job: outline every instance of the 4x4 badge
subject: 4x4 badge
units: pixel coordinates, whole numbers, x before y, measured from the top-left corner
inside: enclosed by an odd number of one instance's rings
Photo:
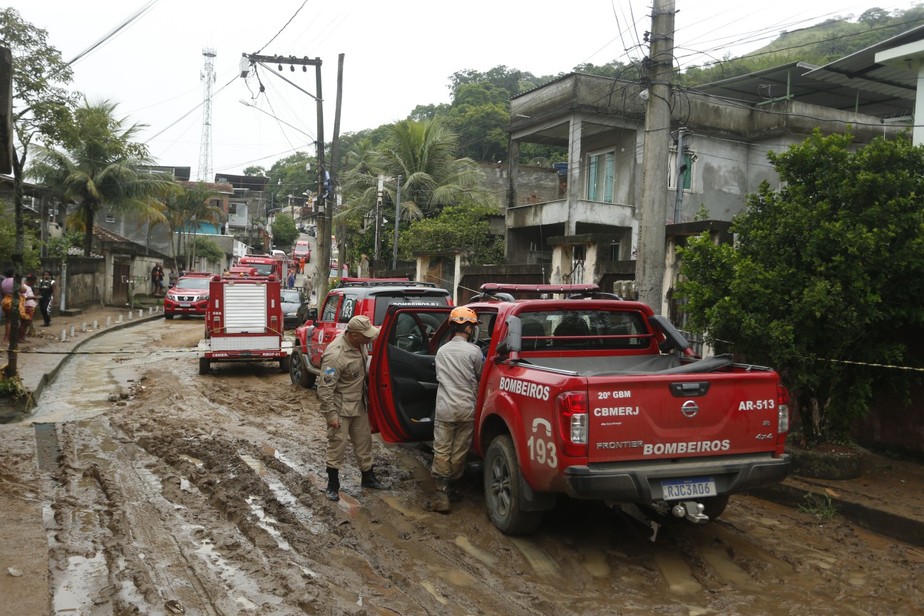
[[[695,416],[698,412],[699,408],[696,402],[692,400],[688,400],[683,403],[681,410],[682,414],[687,418],[691,418]]]

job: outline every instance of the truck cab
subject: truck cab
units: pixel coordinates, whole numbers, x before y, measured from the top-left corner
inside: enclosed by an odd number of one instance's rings
[[[452,302],[449,292],[431,283],[411,281],[405,278],[360,278],[346,277],[341,279],[340,286],[330,290],[325,299],[320,313],[295,330],[296,337],[291,366],[291,381],[307,388],[313,387],[320,369],[322,355],[328,344],[345,330],[348,322],[353,316],[362,315],[367,316],[375,326],[380,325],[389,306],[397,304],[410,306],[429,307],[451,306]],[[431,329],[438,325],[437,320],[431,320]]]
[[[698,358],[682,335],[664,318],[654,314],[647,305],[600,292],[595,285],[483,285],[481,295],[467,305],[477,313],[482,324],[476,343],[481,347],[486,361],[478,388],[472,453],[483,459],[486,507],[492,522],[506,534],[526,534],[537,529],[543,511],[553,507],[560,496],[599,500],[615,506],[641,508],[698,522],[708,521],[723,512],[729,494],[784,478],[791,462],[783,450],[789,422],[788,395],[773,369],[736,363],[728,356]],[[431,441],[436,390],[435,354],[449,338],[448,307],[393,306],[387,310],[370,362],[370,418],[384,440],[394,442]]]

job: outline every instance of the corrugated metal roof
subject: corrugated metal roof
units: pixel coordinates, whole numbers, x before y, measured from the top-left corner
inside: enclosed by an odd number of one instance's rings
[[[903,46],[922,42],[924,38],[924,25],[912,29],[811,71],[806,76],[817,80],[847,88],[873,93],[882,97],[905,101],[909,114],[912,112],[916,95],[918,68],[915,62],[898,62],[880,63],[876,61],[876,53]],[[919,58],[924,57],[924,53],[918,50]]]
[[[757,105],[770,101],[787,98],[821,106],[883,118],[911,116],[914,110],[918,74],[916,62],[898,62],[878,63],[875,54],[909,44],[913,50],[915,44],[924,42],[924,26],[919,26],[903,33],[820,67],[802,62],[796,62],[696,87],[696,91]],[[919,58],[924,60],[924,51]]]
[[[776,67],[696,87],[695,91],[756,105],[765,104],[775,100],[790,99],[824,107],[869,115],[881,118],[911,115],[915,101],[913,91],[910,99],[902,93],[888,92],[869,87],[866,83],[839,82],[821,78],[816,65],[802,62],[794,62]]]

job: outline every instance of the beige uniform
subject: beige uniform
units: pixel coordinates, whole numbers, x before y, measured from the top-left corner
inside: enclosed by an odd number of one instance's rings
[[[349,344],[343,334],[332,341],[323,353],[321,365],[321,375],[317,389],[321,413],[327,422],[338,415],[340,419],[340,428],[328,427],[327,467],[341,469],[348,439],[353,445],[357,465],[361,471],[368,471],[373,465],[371,433],[367,410],[366,381],[366,348],[357,349]]]

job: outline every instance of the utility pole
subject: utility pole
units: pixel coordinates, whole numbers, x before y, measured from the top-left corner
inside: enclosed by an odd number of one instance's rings
[[[672,83],[675,0],[654,0],[652,12],[652,23],[650,55],[646,62],[648,93],[645,124],[641,198],[639,221],[639,248],[636,266],[636,279],[639,290],[639,300],[651,306],[657,314],[663,313],[663,282],[665,270],[665,230],[668,192],[667,187],[670,134]]]
[[[331,252],[331,232],[333,228],[333,210],[337,203],[336,193],[337,179],[337,165],[339,154],[339,141],[340,119],[342,100],[342,87],[344,54],[340,53],[338,57],[338,66],[337,87],[333,135],[331,145],[331,162],[328,174],[331,196],[331,202],[326,208],[324,217],[326,221],[322,245],[322,262],[316,264],[317,268],[324,268],[323,272],[319,271],[318,284],[317,288],[319,307],[323,305],[329,286],[329,268]],[[319,117],[319,135],[323,135],[323,126]],[[318,67],[318,90],[320,95],[320,67]],[[343,268],[338,259],[338,278]],[[322,156],[321,149],[318,156]]]
[[[324,135],[321,69],[322,62],[320,58],[298,58],[294,56],[268,56],[242,53],[241,77],[246,77],[248,73],[247,62],[251,65],[259,63],[270,73],[279,77],[315,100],[317,111],[317,133],[316,144],[318,175],[318,203],[319,213],[317,231],[317,244],[320,254],[316,261],[317,283],[316,287],[319,300],[323,301],[328,289],[328,270],[331,252],[330,239],[331,217],[330,207],[326,207],[328,196],[325,191],[334,184],[324,162]],[[283,64],[289,65],[294,73],[294,66],[302,66],[305,73],[308,66],[314,66],[316,79],[316,95],[305,90],[284,76],[270,69],[267,65],[277,65],[281,74]]]

